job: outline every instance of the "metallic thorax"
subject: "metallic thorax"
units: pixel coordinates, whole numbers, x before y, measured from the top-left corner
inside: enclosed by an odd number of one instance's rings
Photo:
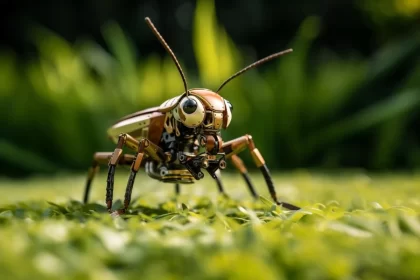
[[[188,96],[184,94],[166,101],[159,108],[160,112],[165,113],[164,126],[159,145],[163,148],[165,154],[168,154],[168,161],[160,163],[146,163],[146,172],[152,177],[167,182],[193,183],[193,179],[202,179],[204,175],[201,169],[206,169],[212,177],[215,177],[215,172],[220,168],[224,169],[226,165],[222,148],[223,143],[220,131],[228,127],[232,117],[231,107],[229,102],[213,91],[205,89],[191,89]]]

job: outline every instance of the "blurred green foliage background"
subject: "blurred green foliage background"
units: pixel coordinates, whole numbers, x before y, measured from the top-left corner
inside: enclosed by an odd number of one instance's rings
[[[223,132],[224,141],[251,133],[271,168],[317,167],[321,168],[360,167],[380,170],[394,168],[414,169],[420,167],[420,134],[417,128],[420,123],[420,0],[313,1],[233,1],[229,2],[205,0],[191,1],[173,1],[164,5],[155,1],[121,2],[109,0],[75,2],[69,1],[46,1],[22,7],[2,19],[3,26],[11,27],[1,36],[7,40],[1,44],[0,57],[0,156],[1,174],[18,175],[41,172],[49,173],[64,169],[83,170],[87,168],[95,151],[111,151],[113,146],[106,136],[106,129],[117,119],[127,114],[160,104],[183,91],[182,82],[173,63],[143,21],[144,16],[150,16],[177,55],[187,74],[190,87],[216,88],[226,78],[244,66],[266,55],[290,47],[294,52],[248,73],[232,82],[220,93],[235,106],[231,128]],[[9,13],[16,4],[10,2],[2,12]],[[244,159],[250,163],[250,157],[244,153]]]

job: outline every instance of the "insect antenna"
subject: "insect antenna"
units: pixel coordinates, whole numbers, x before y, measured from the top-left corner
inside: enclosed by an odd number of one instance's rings
[[[146,17],[145,20],[148,25],[161,43],[166,50],[171,56],[180,74],[183,81],[184,86],[187,97],[189,93],[188,91],[187,82],[184,74],[180,64],[177,59],[174,53],[164,39],[152,22],[149,17]]]
[[[225,81],[219,87],[216,92],[217,93],[219,93],[222,88],[229,82],[240,75],[249,70],[260,65],[273,59],[283,55],[289,53],[293,51],[292,49],[289,49],[282,51],[271,55],[257,61],[244,68],[236,73],[230,77]]]

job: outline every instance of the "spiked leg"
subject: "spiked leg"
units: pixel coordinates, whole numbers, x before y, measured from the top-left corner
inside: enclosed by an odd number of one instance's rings
[[[127,146],[131,149],[137,151],[139,147],[139,142],[128,134],[120,134],[117,145],[109,161],[108,167],[108,171],[106,191],[106,203],[108,211],[111,212],[112,206],[114,186],[114,178],[116,167],[122,155],[123,147]]]
[[[130,205],[133,187],[135,181],[136,175],[140,167],[144,154],[143,152],[140,152],[142,145],[140,145],[139,151],[137,154],[135,161],[132,163],[130,175],[127,184],[126,190],[125,192],[124,207],[121,212],[125,213],[127,210],[129,205]]]
[[[299,210],[300,208],[294,205],[287,203],[278,201],[273,182],[271,176],[263,158],[258,149],[256,148],[251,135],[246,135],[227,142],[223,144],[222,149],[226,153],[226,158],[230,158],[235,155],[247,148],[249,149],[253,159],[256,165],[262,173],[266,182],[268,189],[272,198],[275,203],[284,207],[291,210]]]
[[[88,202],[91,189],[91,186],[94,178],[97,172],[99,171],[100,165],[104,165],[108,164],[109,161],[112,156],[112,152],[98,152],[94,154],[93,159],[92,165],[89,169],[87,178],[83,200],[85,204]],[[133,155],[127,154],[123,154],[121,158],[118,163],[120,165],[129,165],[133,162],[135,157]]]
[[[144,154],[146,154],[152,159],[157,161],[161,161],[165,159],[164,153],[161,148],[151,142],[147,139],[143,139],[139,141],[127,134],[121,134],[118,141],[117,146],[109,161],[109,165],[107,181],[106,194],[106,203],[108,211],[111,212],[112,207],[114,184],[114,178],[116,166],[120,159],[121,159],[123,146],[126,146],[131,149],[137,152],[136,160],[133,164],[129,181],[127,185],[126,194],[126,199],[124,200],[129,203],[124,207],[126,210],[131,199],[131,195],[132,187],[134,183],[135,175],[139,168]]]

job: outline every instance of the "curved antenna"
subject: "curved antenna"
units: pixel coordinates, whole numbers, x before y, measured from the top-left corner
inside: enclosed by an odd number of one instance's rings
[[[183,81],[184,86],[187,97],[189,93],[188,90],[186,79],[180,64],[177,59],[174,53],[164,39],[152,22],[149,17],[146,17],[145,20],[148,25],[161,43],[166,50],[171,56],[180,74]]]
[[[259,60],[244,68],[230,77],[225,81],[219,87],[216,92],[217,93],[219,93],[222,88],[229,82],[240,75],[249,70],[260,65],[273,59],[283,55],[289,53],[293,51],[292,49],[288,49],[283,51],[282,51],[271,55]]]

